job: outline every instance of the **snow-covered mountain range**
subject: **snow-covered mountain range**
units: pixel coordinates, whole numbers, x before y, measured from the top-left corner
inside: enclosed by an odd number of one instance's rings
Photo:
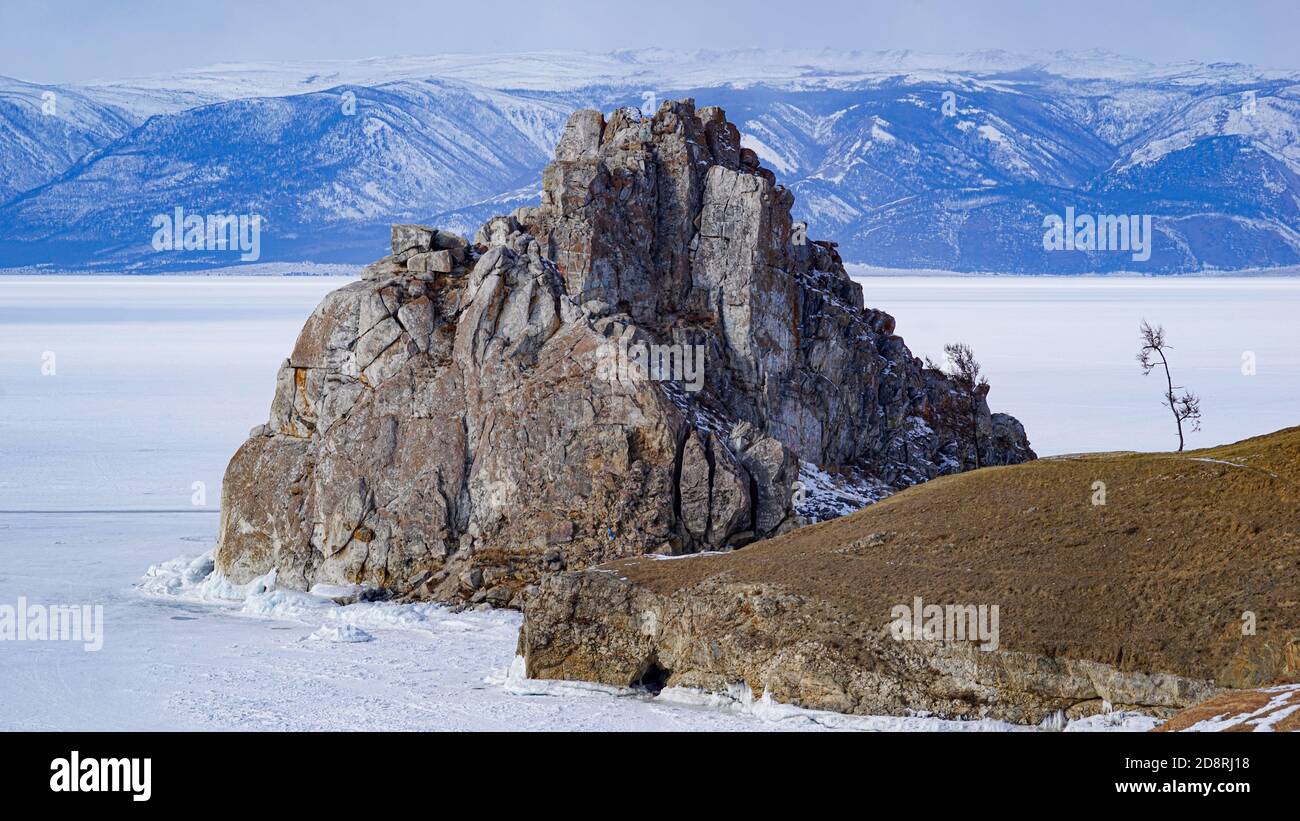
[[[855,53],[742,51],[682,53],[651,50],[600,54],[574,52],[418,57],[304,64],[225,65],[171,75],[51,87],[0,77],[0,265],[147,271],[239,263],[227,250],[157,251],[154,218],[176,212],[261,216],[260,261],[365,262],[381,253],[391,222],[419,221],[471,231],[484,217],[536,201],[539,176],[569,112],[576,108],[653,107],[669,97],[693,96],[700,105],[722,105],[741,126],[745,142],[797,195],[796,209],[813,237],[834,239],[846,260],[884,267],[1023,273],[1143,272],[1177,273],[1300,266],[1300,75],[1233,64],[1156,65],[1104,53],[930,55],[914,52]],[[1064,248],[1047,251],[1045,219],[1081,215]],[[1151,218],[1148,254],[1138,246],[1144,217]],[[1115,249],[1119,224],[1135,233]]]

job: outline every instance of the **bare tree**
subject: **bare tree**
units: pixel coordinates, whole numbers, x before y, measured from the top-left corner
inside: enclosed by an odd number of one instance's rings
[[[1143,345],[1136,357],[1143,370],[1144,375],[1148,375],[1158,364],[1162,366],[1166,377],[1167,390],[1161,402],[1173,412],[1177,427],[1179,442],[1178,452],[1183,451],[1185,444],[1183,422],[1189,420],[1191,432],[1199,431],[1201,414],[1199,397],[1181,386],[1173,386],[1166,352],[1173,347],[1166,342],[1163,326],[1152,328],[1147,321],[1143,320],[1140,329]],[[1175,393],[1182,390],[1182,395]]]
[[[976,469],[982,467],[978,427],[978,418],[979,402],[989,392],[989,383],[981,373],[981,367],[974,357],[972,347],[963,343],[951,343],[944,346],[948,361],[948,373],[951,378],[966,395],[967,405],[965,411],[968,419],[969,429],[974,448]]]

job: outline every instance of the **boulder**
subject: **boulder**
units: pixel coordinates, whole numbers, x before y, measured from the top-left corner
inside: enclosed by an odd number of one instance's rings
[[[407,270],[413,273],[449,273],[453,270],[455,261],[450,250],[437,250],[417,253],[412,254],[407,260]]]
[[[417,225],[404,224],[392,226],[391,235],[391,248],[394,256],[418,253],[428,251],[433,247],[434,231],[428,227]]]

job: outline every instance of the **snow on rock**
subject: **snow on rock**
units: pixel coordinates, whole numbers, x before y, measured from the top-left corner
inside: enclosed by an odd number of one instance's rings
[[[858,476],[833,475],[808,462],[801,462],[799,480],[802,490],[802,498],[796,496],[796,512],[809,523],[828,520],[846,515],[884,498],[893,493],[892,489],[880,481]]]
[[[322,641],[334,643],[354,643],[367,642],[373,640],[372,635],[352,625],[346,624],[342,625],[324,625],[308,636],[308,640]]]

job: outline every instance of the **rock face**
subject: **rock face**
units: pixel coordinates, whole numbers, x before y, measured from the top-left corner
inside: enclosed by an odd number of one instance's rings
[[[1095,660],[1002,649],[984,653],[974,642],[896,641],[884,627],[886,619],[873,623],[831,601],[801,596],[780,585],[711,578],[687,591],[665,594],[621,576],[617,564],[608,572],[564,572],[544,579],[539,595],[529,600],[519,644],[529,678],[583,680],[618,686],[677,686],[724,693],[736,682],[806,708],[864,715],[904,715],[920,711],[951,719],[994,718],[1021,724],[1039,724],[1059,714],[1071,719],[1101,713],[1106,705],[1164,716],[1219,692],[1213,681],[1162,672],[1125,671]]]
[[[428,598],[518,606],[542,573],[652,552],[674,554],[735,547],[788,530],[798,524],[799,472],[813,469],[887,492],[976,464],[1008,464],[1034,458],[1018,421],[989,411],[981,394],[973,427],[969,399],[950,378],[912,357],[887,314],[864,308],[861,288],[848,278],[832,243],[810,241],[789,215],[793,198],[746,148],[720,109],[667,101],[651,119],[631,110],[574,113],[544,174],[541,205],[487,222],[472,241],[424,226],[394,226],[391,255],[366,268],[362,279],[327,296],[308,321],[279,374],[269,422],[255,430],[228,465],[223,492],[218,569],[240,582],[276,569],[282,585],[361,584]]]

